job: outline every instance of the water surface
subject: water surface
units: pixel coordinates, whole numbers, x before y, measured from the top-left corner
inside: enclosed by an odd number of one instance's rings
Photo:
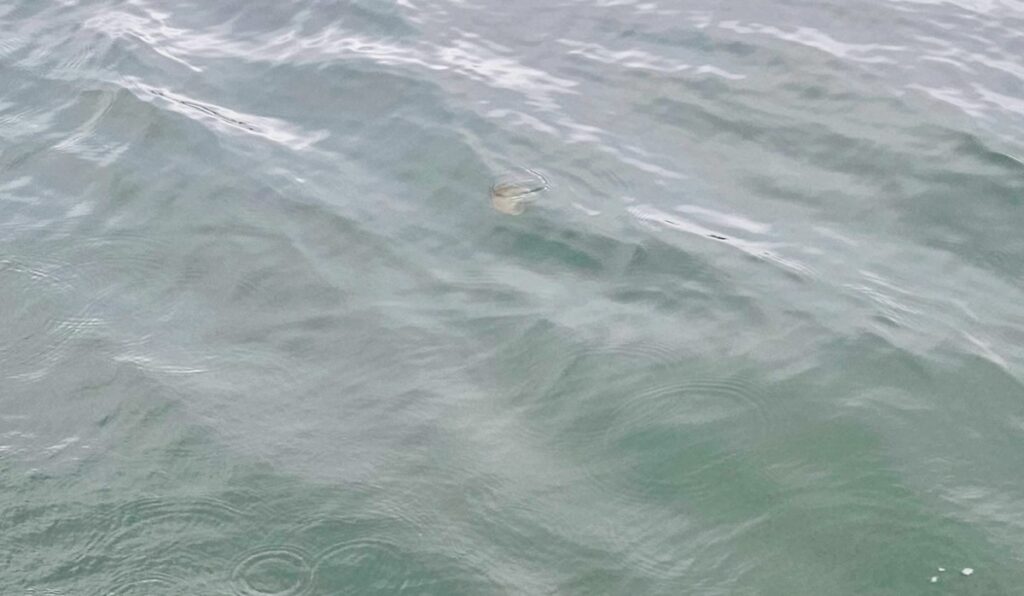
[[[0,583],[17,595],[654,594],[1017,594],[1024,579],[1024,89],[1024,4],[1016,0],[750,2],[413,0],[279,2],[57,1],[11,0],[0,5]],[[522,167],[536,170],[550,185],[518,218],[491,208],[490,185]]]

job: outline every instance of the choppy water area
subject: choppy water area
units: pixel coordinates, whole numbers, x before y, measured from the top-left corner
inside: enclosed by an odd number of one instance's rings
[[[428,0],[312,2],[14,1],[0,3],[0,592],[19,595],[652,594],[1018,594],[1024,581],[1024,58],[1024,5],[1018,0],[750,2]],[[545,182],[516,216],[496,208],[495,196],[517,196],[502,176],[533,169]]]

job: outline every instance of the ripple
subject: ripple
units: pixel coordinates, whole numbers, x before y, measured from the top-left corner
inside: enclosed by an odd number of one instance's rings
[[[130,501],[88,516],[88,525],[90,529],[83,542],[82,553],[89,553],[110,549],[116,549],[119,545],[131,543],[136,536],[161,525],[165,531],[173,528],[175,532],[196,528],[208,530],[236,525],[248,517],[246,513],[224,500],[212,497],[173,499],[153,497]]]
[[[704,425],[740,416],[746,413],[756,413],[759,419],[764,419],[764,398],[757,387],[744,380],[735,378],[716,378],[712,379],[696,379],[656,386],[637,392],[619,404],[616,417],[620,422],[619,430],[633,431],[657,425],[680,426]],[[763,422],[758,429],[764,431]],[[609,429],[610,435],[617,429]]]
[[[72,271],[77,285],[90,286],[90,295],[95,302],[119,299],[125,289],[130,288],[136,291],[149,285],[169,273],[168,260],[173,253],[171,246],[158,238],[156,234],[124,229],[107,231],[86,241],[68,256],[67,268]]]
[[[115,581],[113,588],[105,588],[98,592],[98,596],[151,596],[154,590],[169,593],[173,590],[180,590],[183,582],[182,578],[175,577],[167,574],[148,573],[143,577]]]
[[[600,358],[612,358],[618,360],[627,360],[628,362],[623,365],[634,370],[637,366],[644,367],[657,367],[667,365],[678,360],[680,352],[672,347],[653,341],[633,341],[595,348],[586,348],[579,351],[578,357],[585,358],[595,357]]]
[[[236,594],[243,596],[295,596],[307,593],[313,585],[311,581],[313,569],[306,554],[298,548],[289,546],[280,546],[251,552],[245,556],[236,564],[232,573],[232,580]]]
[[[0,342],[0,363],[10,379],[22,375],[34,376],[57,361],[68,343],[97,325],[101,322],[90,316],[89,309],[76,306],[73,300],[73,287],[63,274],[63,265],[6,259],[0,261],[0,319],[4,320],[5,330]]]
[[[624,341],[597,346],[579,346],[577,341],[557,333],[537,331],[530,333],[522,340],[513,343],[492,357],[506,364],[515,362],[514,370],[530,370],[522,379],[501,379],[498,392],[514,409],[516,416],[503,425],[501,432],[505,437],[515,437],[516,444],[543,444],[548,451],[559,453],[580,453],[587,461],[593,457],[595,447],[609,446],[609,428],[619,425],[640,424],[635,420],[625,420],[621,410],[650,390],[639,389],[652,377],[661,379],[670,374],[686,353],[673,346],[656,342]],[[538,353],[531,347],[546,343],[547,348]],[[623,406],[622,396],[635,395]]]
[[[207,580],[214,571],[224,575],[224,567],[219,557],[212,557],[209,548],[242,525],[239,510],[220,499],[206,498],[166,500],[146,498],[123,503],[56,503],[34,503],[8,508],[5,532],[18,546],[11,554],[21,566],[32,565],[37,576],[55,577],[90,578],[89,587],[80,584],[72,593],[102,596],[115,595],[209,593],[186,588]],[[54,552],[44,561],[38,558],[40,544]]]
[[[408,555],[396,544],[380,539],[358,539],[352,541],[340,543],[330,548],[318,557],[314,569],[315,582],[319,593],[344,594],[366,593],[367,587],[372,586],[376,593],[396,593],[408,588],[414,574],[409,564]]]
[[[151,498],[136,500],[119,508],[118,516],[122,524],[129,525],[140,523],[155,523],[170,518],[182,518],[194,523],[202,523],[206,525],[215,522],[222,524],[233,523],[245,516],[245,512],[220,499],[210,497],[171,500],[163,498]]]
[[[772,433],[777,424],[770,414],[767,397],[762,388],[750,380],[735,375],[720,377],[696,377],[617,391],[626,396],[602,416],[604,423],[601,435],[594,440],[602,452],[619,454],[614,458],[598,458],[588,454],[585,459],[596,463],[583,465],[586,475],[605,492],[643,501],[655,495],[673,494],[682,489],[695,496],[705,491],[713,492],[720,470],[744,450]]]

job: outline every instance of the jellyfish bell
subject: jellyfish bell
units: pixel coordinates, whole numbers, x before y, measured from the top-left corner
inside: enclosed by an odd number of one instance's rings
[[[524,168],[501,174],[492,185],[490,191],[492,205],[497,211],[511,215],[518,215],[523,213],[529,204],[537,200],[539,194],[548,188],[547,180],[540,174],[533,170]]]

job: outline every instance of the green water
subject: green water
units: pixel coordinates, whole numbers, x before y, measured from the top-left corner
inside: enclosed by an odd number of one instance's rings
[[[0,4],[0,595],[36,595],[640,594],[757,595],[1024,594],[1024,266],[1024,5],[1015,0],[850,2],[478,1],[215,2],[15,0]],[[490,187],[527,168],[548,182],[519,216],[493,209]]]

